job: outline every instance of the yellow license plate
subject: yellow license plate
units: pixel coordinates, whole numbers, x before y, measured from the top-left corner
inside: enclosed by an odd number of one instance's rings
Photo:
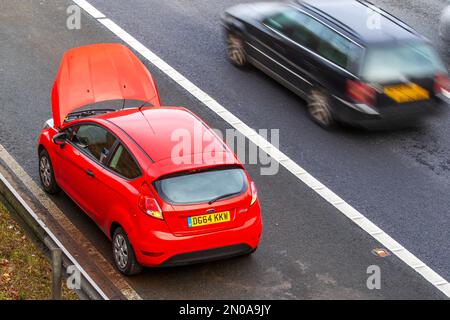
[[[208,225],[221,223],[230,221],[231,220],[230,213],[229,211],[225,211],[223,212],[215,213],[198,216],[188,217],[188,224],[189,228],[204,226]]]
[[[384,87],[384,93],[398,103],[402,103],[414,101],[424,100],[428,100],[430,97],[429,91],[414,83],[406,84]]]

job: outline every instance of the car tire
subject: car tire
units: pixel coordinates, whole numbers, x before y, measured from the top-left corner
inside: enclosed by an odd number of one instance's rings
[[[312,120],[317,124],[323,128],[329,129],[335,126],[336,122],[333,116],[331,111],[329,99],[327,95],[318,90],[312,90],[309,95],[307,101],[307,106],[309,114]]]
[[[113,233],[112,242],[112,247],[114,263],[117,269],[123,274],[127,276],[130,276],[138,274],[143,270],[142,266],[137,262],[133,248],[131,244],[125,231],[121,227],[117,227]]]
[[[241,35],[233,32],[227,32],[226,37],[227,52],[228,58],[232,64],[240,68],[248,67],[247,55],[244,46],[244,41]]]
[[[51,160],[47,150],[43,149],[39,155],[39,175],[41,184],[45,192],[53,195],[59,193],[61,190],[56,182],[53,168]]]

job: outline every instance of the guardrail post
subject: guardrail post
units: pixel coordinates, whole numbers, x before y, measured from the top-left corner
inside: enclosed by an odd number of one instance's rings
[[[61,300],[62,296],[61,291],[62,293],[62,253],[61,249],[57,248],[53,248],[52,251],[52,300]]]
[[[63,265],[62,254],[62,250],[48,237],[44,238],[44,243],[50,251],[51,256],[52,272],[52,294],[51,296],[52,300],[62,300],[62,273]]]
[[[62,298],[62,253],[61,249],[57,248],[52,248],[51,252],[52,260],[52,300],[61,300]]]

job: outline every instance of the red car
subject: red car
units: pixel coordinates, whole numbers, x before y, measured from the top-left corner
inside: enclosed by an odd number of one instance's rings
[[[201,120],[187,109],[178,107],[161,107],[158,92],[152,77],[140,60],[125,46],[118,44],[99,44],[73,49],[65,53],[52,91],[52,106],[53,118],[47,122],[41,133],[38,147],[40,180],[45,191],[51,194],[64,190],[98,225],[111,240],[115,265],[123,274],[130,275],[140,272],[143,266],[174,266],[208,261],[252,253],[258,246],[262,230],[260,207],[255,186],[250,177],[231,149]],[[179,141],[173,140],[174,132],[182,132],[195,147],[190,151],[179,147]],[[143,101],[140,107],[125,108],[125,101]],[[108,104],[108,109],[91,108],[99,103]]]

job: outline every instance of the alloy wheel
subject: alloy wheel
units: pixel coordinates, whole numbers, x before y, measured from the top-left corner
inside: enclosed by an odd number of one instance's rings
[[[128,253],[128,247],[125,239],[122,234],[117,234],[114,240],[114,254],[116,262],[119,268],[123,270],[126,268],[128,261],[129,254]]]
[[[239,37],[233,34],[229,34],[227,37],[227,50],[229,58],[232,62],[234,64],[238,66],[242,66],[246,65],[247,61],[242,39]]]
[[[308,109],[310,114],[314,121],[315,121],[320,125],[324,127],[330,127],[334,121],[331,113],[329,107],[328,99],[322,94],[318,92],[314,91],[310,96],[310,100],[308,104]]]
[[[47,157],[43,156],[40,160],[40,174],[42,182],[46,188],[49,188],[51,186],[52,178],[51,168],[50,163]]]

